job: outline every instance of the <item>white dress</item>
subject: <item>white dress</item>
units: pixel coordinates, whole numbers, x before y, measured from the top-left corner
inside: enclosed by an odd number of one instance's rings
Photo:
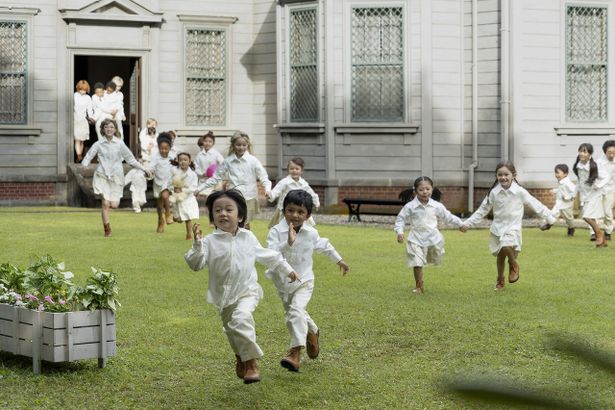
[[[87,94],[81,94],[78,92],[74,92],[74,139],[82,141],[89,140],[89,124],[86,117],[92,117],[94,116],[91,96]]]
[[[151,162],[147,164],[146,169],[154,174],[153,189],[153,195],[155,198],[159,198],[164,190],[168,190],[171,192],[173,189],[171,180],[172,178],[172,173],[171,156],[163,157],[157,151],[151,158]]]
[[[186,195],[185,200],[177,201],[173,206],[173,213],[174,219],[185,221],[199,219],[199,209],[195,194],[198,184],[198,178],[196,174],[193,170],[189,169],[185,172],[178,168],[174,168],[173,171],[173,179],[178,175],[182,175],[184,179],[184,186],[181,191]]]

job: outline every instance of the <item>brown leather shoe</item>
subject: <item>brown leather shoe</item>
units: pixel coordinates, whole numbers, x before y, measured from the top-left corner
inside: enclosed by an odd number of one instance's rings
[[[256,359],[250,359],[250,360],[243,362],[244,368],[245,369],[243,379],[245,384],[249,384],[261,381],[261,379],[259,370],[257,366]]]
[[[110,237],[112,236],[112,232],[111,228],[110,223],[105,223],[103,224],[104,230],[104,236],[106,237]]]
[[[241,379],[244,379],[245,373],[245,368],[244,364],[241,360],[240,356],[236,355],[236,364],[235,369],[237,377]]]
[[[316,333],[312,333],[308,331],[306,339],[306,350],[307,354],[310,359],[314,359],[318,357],[319,353],[319,334],[320,330],[318,329]]]
[[[286,357],[282,358],[280,363],[282,367],[283,367],[290,371],[297,372],[299,371],[301,356],[301,347],[297,346],[290,349]]]
[[[495,288],[494,289],[495,291],[499,291],[504,290],[505,285],[505,281],[504,277],[498,277]]]
[[[509,274],[508,279],[509,283],[514,283],[519,280],[519,274],[520,268],[519,263],[515,260],[514,262],[510,263],[509,264]]]

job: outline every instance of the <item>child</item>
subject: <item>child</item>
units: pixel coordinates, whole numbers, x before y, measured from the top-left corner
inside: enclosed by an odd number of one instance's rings
[[[613,228],[613,208],[615,204],[615,140],[606,140],[603,145],[602,148],[605,155],[597,161],[598,167],[604,169],[605,174],[609,175],[609,180],[604,187],[605,194],[603,198],[603,204],[605,216],[604,221],[605,228],[604,237],[605,240],[610,241]]]
[[[258,159],[250,154],[251,148],[250,140],[247,134],[240,132],[236,132],[231,138],[228,157],[222,163],[213,176],[204,183],[199,185],[197,192],[201,192],[208,188],[213,187],[220,183],[224,179],[228,179],[229,189],[236,188],[241,192],[246,200],[248,208],[245,224],[245,229],[250,229],[250,222],[259,211],[259,206],[257,198],[258,190],[256,180],[260,181],[265,190],[265,194],[269,197],[271,189],[271,184],[266,171]]]
[[[255,262],[263,264],[294,282],[298,276],[278,251],[263,248],[253,233],[243,228],[247,215],[247,205],[241,193],[235,190],[213,192],[207,199],[207,206],[210,220],[214,223],[216,230],[204,238],[198,223],[193,226],[194,239],[193,246],[185,255],[185,260],[191,269],[197,271],[207,266],[209,272],[207,301],[216,306],[220,313],[225,334],[236,356],[236,375],[247,384],[260,381],[260,374],[255,360],[264,354],[256,342],[255,324],[252,314],[262,296],[262,289],[258,283]]]
[[[289,283],[285,277],[277,275],[271,270],[266,272],[266,276],[273,280],[285,310],[286,322],[291,338],[290,351],[281,361],[281,366],[291,371],[298,371],[301,363],[301,348],[306,347],[308,357],[315,359],[319,353],[319,329],[306,310],[314,288],[314,273],[312,267],[312,255],[314,251],[327,255],[334,262],[339,266],[343,275],[348,272],[349,267],[326,238],[321,238],[316,230],[306,222],[311,214],[313,206],[312,196],[304,190],[298,189],[289,191],[284,199],[283,207],[284,219],[270,230],[268,236],[268,248],[281,252],[284,257],[298,272],[299,276],[297,282]]]
[[[95,129],[97,134],[98,140],[101,140],[102,136],[100,131],[102,122],[106,119],[112,119],[112,109],[104,98],[105,88],[103,84],[97,81],[94,86],[94,96],[92,96],[92,101],[94,116],[93,118],[95,122]]]
[[[118,118],[122,120],[120,121],[125,121],[126,119],[124,109],[124,97],[122,92],[121,91],[122,86],[123,88],[124,82],[122,78],[118,76],[115,76],[110,80],[116,84],[116,89],[117,97],[116,97],[119,103],[118,116]]]
[[[555,204],[551,212],[556,219],[560,214],[567,224],[567,235],[570,237],[574,236],[575,229],[574,226],[573,205],[576,194],[576,188],[574,184],[568,176],[569,172],[569,167],[565,164],[557,164],[554,169],[556,179],[558,180],[558,188],[553,190],[556,196]]]
[[[474,225],[484,218],[493,209],[493,220],[490,230],[489,250],[496,257],[497,273],[496,291],[504,289],[505,282],[504,277],[504,264],[508,259],[509,269],[508,283],[518,282],[520,269],[517,259],[518,255],[521,250],[522,238],[522,219],[524,211],[524,204],[528,205],[538,214],[547,220],[547,224],[542,226],[540,230],[546,230],[555,222],[555,218],[547,208],[516,182],[516,169],[511,161],[503,161],[497,164],[495,172],[497,178],[477,211],[466,220],[460,228],[461,232],[466,232],[470,226]]]
[[[444,254],[444,239],[438,228],[438,220],[461,227],[462,223],[460,219],[448,211],[443,204],[434,200],[432,196],[434,190],[433,182],[429,177],[421,176],[414,181],[414,189],[415,197],[402,208],[396,219],[394,229],[397,234],[397,243],[404,243],[404,229],[407,223],[411,228],[406,242],[407,266],[413,268],[415,282],[415,288],[411,291],[416,294],[424,293],[423,274],[423,267],[427,265],[440,265]]]
[[[148,118],[146,122],[146,128],[141,130],[139,134],[139,138],[141,159],[144,163],[148,163],[151,159],[152,155],[157,151],[157,139],[159,134],[156,129],[157,125],[157,120],[153,118]]]
[[[147,202],[146,197],[147,185],[147,181],[143,173],[138,171],[134,169],[129,170],[125,176],[125,186],[130,185],[131,196],[133,211],[136,213],[142,213],[141,207]]]
[[[172,140],[169,134],[164,132],[159,135],[157,140],[158,146],[158,152],[154,154],[150,162],[145,168],[154,174],[153,189],[153,195],[157,202],[158,224],[157,229],[157,233],[163,233],[165,223],[170,224],[174,223],[171,212],[171,206],[169,200],[169,193],[172,188],[171,180],[172,176],[171,169],[172,171],[171,158],[169,154],[172,146]]]
[[[90,93],[90,86],[88,82],[84,80],[79,80],[75,86],[76,90],[74,94],[74,133],[76,160],[78,163],[83,159],[84,140],[89,140],[89,124],[88,119],[94,116],[92,101],[91,97],[86,93]]]
[[[279,197],[278,204],[270,222],[269,227],[270,229],[281,221],[283,214],[283,207],[284,199],[288,192],[295,189],[302,189],[309,193],[312,197],[313,205],[317,211],[320,206],[319,197],[309,185],[302,177],[305,164],[303,158],[293,158],[288,163],[287,167],[289,175],[278,182],[272,190],[268,198],[272,202]],[[310,215],[308,223],[313,226],[316,224]]]
[[[101,124],[101,132],[104,136],[104,138],[96,142],[90,149],[82,161],[82,166],[87,167],[90,163],[94,156],[98,156],[99,163],[93,178],[93,189],[95,194],[102,195],[102,219],[105,237],[111,237],[112,233],[109,218],[109,212],[111,208],[117,208],[119,204],[120,199],[123,195],[124,183],[124,176],[122,160],[124,160],[133,167],[141,170],[149,175],[149,173],[135,158],[128,147],[118,137],[119,133],[115,124],[111,119],[104,119]]]
[[[582,204],[582,216],[584,220],[590,227],[593,233],[593,239],[596,243],[596,247],[603,247],[607,246],[602,229],[598,226],[598,220],[605,218],[605,203],[608,199],[605,187],[608,183],[610,178],[601,164],[596,163],[592,158],[593,150],[593,145],[586,143],[582,143],[579,147],[577,159],[573,168],[578,177],[578,187]]]
[[[115,121],[117,126],[120,131],[120,138],[124,139],[123,138],[123,129],[122,122],[124,113],[123,104],[123,93],[118,92],[118,85],[113,80],[106,82],[105,88],[105,92],[104,97],[105,103],[111,111],[111,118]]]
[[[203,183],[215,173],[215,169],[217,169],[224,160],[223,156],[213,147],[215,144],[215,135],[210,131],[206,134],[198,139],[198,146],[200,147],[200,151],[197,155],[194,162],[196,172],[199,178],[199,183]],[[208,194],[212,192],[210,191],[205,193]]]
[[[173,181],[177,180],[177,178],[181,178],[182,182],[182,187],[174,186],[174,196],[176,200],[173,205],[173,216],[175,221],[180,222],[185,221],[186,229],[186,240],[192,240],[192,220],[199,219],[199,208],[196,198],[194,194],[198,185],[198,178],[196,174],[193,170],[194,166],[189,153],[183,152],[178,154],[177,161],[172,161],[173,165],[179,166],[173,169]]]

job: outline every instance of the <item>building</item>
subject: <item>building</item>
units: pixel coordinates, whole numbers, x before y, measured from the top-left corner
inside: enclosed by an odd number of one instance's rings
[[[443,201],[453,210],[472,210],[494,180],[494,166],[505,157],[516,164],[520,181],[542,199],[550,202],[554,164],[562,162],[572,165],[579,142],[592,142],[598,154],[603,141],[615,134],[613,87],[607,86],[615,68],[607,57],[615,52],[613,37],[613,0],[518,0],[236,0],[220,1],[154,0],[32,0],[28,3],[0,0],[0,203],[70,203],[71,170],[74,159],[72,137],[72,97],[77,80],[106,81],[116,74],[124,78],[126,120],[125,141],[136,153],[136,135],[149,116],[158,119],[160,130],[175,129],[179,146],[195,154],[197,137],[212,129],[217,136],[217,148],[224,151],[233,132],[240,129],[252,136],[256,155],[265,164],[272,179],[282,178],[287,159],[300,155],[307,161],[306,177],[330,207],[346,196],[396,197],[416,176],[430,175],[444,193]]]

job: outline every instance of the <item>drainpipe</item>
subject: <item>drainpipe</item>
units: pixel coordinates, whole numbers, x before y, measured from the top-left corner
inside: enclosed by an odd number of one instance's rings
[[[478,165],[478,33],[477,29],[478,23],[478,0],[472,0],[472,160],[468,167],[468,212],[472,213],[474,210],[474,198],[475,170]]]
[[[507,160],[510,158],[509,149],[509,127],[510,105],[510,94],[509,90],[510,74],[510,63],[509,59],[510,39],[510,7],[509,0],[501,0],[501,16],[502,22],[500,32],[501,30],[501,99],[500,103],[501,107],[501,160]]]
[[[464,96],[465,88],[465,67],[464,54],[465,50],[464,39],[464,27],[465,21],[464,6],[465,0],[460,0],[460,169],[464,170],[465,166],[464,142],[465,138],[464,126],[465,120],[465,100]]]

